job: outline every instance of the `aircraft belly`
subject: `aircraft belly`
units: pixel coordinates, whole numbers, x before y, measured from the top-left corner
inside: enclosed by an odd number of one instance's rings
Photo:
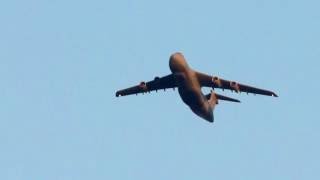
[[[180,96],[184,103],[188,105],[193,112],[197,115],[205,119],[210,122],[213,122],[213,108],[211,108],[210,109],[209,104],[206,99],[200,98],[202,97],[201,90],[199,89],[187,88],[179,87],[178,91],[179,91]]]
[[[197,78],[196,79],[195,73],[191,70],[183,73],[177,73],[175,76],[176,81],[178,85],[178,91],[180,95],[181,98],[185,104],[187,104],[194,113],[210,122],[213,122],[213,119],[212,108],[209,107],[209,104],[203,94],[202,94],[200,85]]]
[[[177,73],[177,78],[179,86],[178,89],[179,93],[181,97],[184,102],[185,103],[190,106],[199,106],[203,104],[203,101],[201,89],[199,84],[196,78],[195,79],[195,74],[191,71],[187,71],[189,72],[178,74]]]
[[[194,93],[191,91],[186,91],[185,89],[179,88],[179,92],[180,96],[184,103],[188,105],[193,104],[194,104],[195,98],[196,97]]]

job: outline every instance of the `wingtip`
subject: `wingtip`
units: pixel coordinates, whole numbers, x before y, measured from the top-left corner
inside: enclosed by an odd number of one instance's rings
[[[279,96],[275,93],[272,93],[273,98],[274,97],[278,97]]]

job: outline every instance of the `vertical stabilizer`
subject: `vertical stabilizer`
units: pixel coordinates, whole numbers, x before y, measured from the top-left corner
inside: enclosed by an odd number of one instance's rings
[[[218,104],[218,100],[216,95],[214,91],[211,91],[210,98],[209,97],[208,101],[210,108],[214,109],[215,105]]]

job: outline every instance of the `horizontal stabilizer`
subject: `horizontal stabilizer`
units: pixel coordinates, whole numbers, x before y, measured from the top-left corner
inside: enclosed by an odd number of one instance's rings
[[[216,96],[218,100],[222,100],[227,101],[236,102],[240,103],[240,101],[236,99],[235,99],[225,96],[217,94],[218,93],[212,92],[215,93]],[[205,96],[207,97],[205,98],[210,99],[210,97],[211,93],[210,93]]]

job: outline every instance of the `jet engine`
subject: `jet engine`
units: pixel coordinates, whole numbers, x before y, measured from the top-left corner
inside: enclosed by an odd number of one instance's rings
[[[218,87],[222,87],[222,83],[220,79],[216,76],[215,75],[212,79],[213,84]]]
[[[156,76],[154,79],[154,81],[159,82],[160,78],[161,77]]]
[[[233,81],[231,81],[230,84],[231,89],[237,92],[237,93],[240,92],[240,88],[238,84],[239,83],[237,83]]]
[[[139,86],[140,90],[141,90],[145,92],[148,90],[146,83],[144,81],[140,83]]]

